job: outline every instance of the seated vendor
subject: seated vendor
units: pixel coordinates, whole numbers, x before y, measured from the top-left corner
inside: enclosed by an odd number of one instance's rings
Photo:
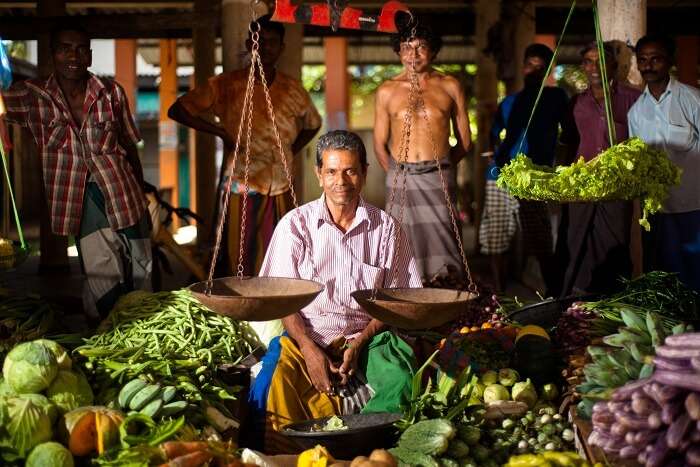
[[[367,314],[350,295],[353,291],[378,287],[421,287],[421,282],[408,238],[394,219],[380,209],[365,202],[361,196],[367,173],[366,151],[362,141],[356,134],[345,131],[331,131],[320,138],[317,145],[316,172],[323,194],[320,198],[294,210],[283,217],[275,230],[259,275],[309,279],[323,284],[324,289],[310,305],[283,320],[285,334],[272,340],[252,387],[249,400],[257,426],[265,419],[265,450],[269,453],[284,451],[278,431],[286,424],[327,416],[364,412],[400,412],[401,405],[408,402],[415,358],[410,346],[378,320]]]

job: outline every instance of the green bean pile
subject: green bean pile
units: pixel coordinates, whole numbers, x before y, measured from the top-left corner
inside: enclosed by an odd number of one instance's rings
[[[132,292],[119,301],[101,328],[108,328],[86,340],[84,345],[76,349],[76,353],[88,359],[84,367],[101,379],[107,376],[121,384],[139,375],[147,379],[175,384],[189,394],[191,399],[201,400],[201,392],[221,393],[220,398],[226,398],[221,391],[224,387],[213,379],[217,366],[223,363],[237,363],[251,353],[259,344],[257,337],[247,323],[232,320],[213,312],[201,304],[186,290],[156,293]]]

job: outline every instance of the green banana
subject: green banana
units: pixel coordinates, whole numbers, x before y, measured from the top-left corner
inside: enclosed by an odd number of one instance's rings
[[[647,324],[642,316],[636,312],[628,308],[624,308],[620,310],[620,316],[623,321],[627,327],[632,328],[638,331],[643,332],[647,332]]]
[[[150,402],[160,396],[161,388],[159,384],[151,384],[142,389],[135,395],[133,397],[129,403],[129,408],[136,411],[140,410],[144,407]]]
[[[170,417],[175,415],[187,408],[187,402],[183,401],[175,401],[177,402],[172,402],[168,404],[164,404],[158,413],[159,416],[164,417]]]
[[[140,413],[146,415],[150,416],[151,418],[155,418],[159,411],[164,406],[162,398],[157,398],[146,404],[141,410],[140,408]]]
[[[660,345],[662,345],[665,339],[666,335],[665,330],[662,323],[660,317],[656,313],[652,312],[647,312],[646,317],[646,323],[652,346],[655,348]]]
[[[149,384],[147,382],[139,378],[127,382],[119,392],[117,400],[120,407],[124,409],[128,407],[129,403],[134,396]]]
[[[161,397],[164,403],[168,403],[173,400],[176,395],[176,388],[173,386],[167,386],[163,388],[163,389]]]

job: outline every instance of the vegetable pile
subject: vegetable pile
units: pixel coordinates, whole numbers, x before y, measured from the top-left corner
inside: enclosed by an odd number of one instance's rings
[[[520,154],[502,169],[497,182],[498,186],[509,191],[514,197],[533,200],[567,202],[578,201],[631,200],[639,198],[643,199],[642,207],[643,213],[640,223],[645,229],[649,230],[648,216],[659,211],[668,194],[669,187],[680,184],[681,170],[671,162],[666,154],[647,145],[640,138],[633,138],[607,149],[588,163],[581,158],[569,166],[552,167],[536,165],[526,155]]]
[[[648,467],[656,467],[672,465],[700,465],[700,333],[685,333],[667,337],[663,346],[658,347],[654,358],[655,372],[651,377],[631,382],[613,392],[611,401],[595,403],[592,417],[593,429],[588,442],[622,458],[634,459]]]

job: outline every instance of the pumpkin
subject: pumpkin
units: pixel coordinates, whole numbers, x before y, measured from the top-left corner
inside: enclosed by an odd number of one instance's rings
[[[88,406],[75,409],[65,414],[61,423],[60,429],[63,435],[64,442],[74,456],[85,456],[95,453],[101,454],[106,450],[119,443],[119,427],[124,418],[124,414],[119,411],[102,406]]]

